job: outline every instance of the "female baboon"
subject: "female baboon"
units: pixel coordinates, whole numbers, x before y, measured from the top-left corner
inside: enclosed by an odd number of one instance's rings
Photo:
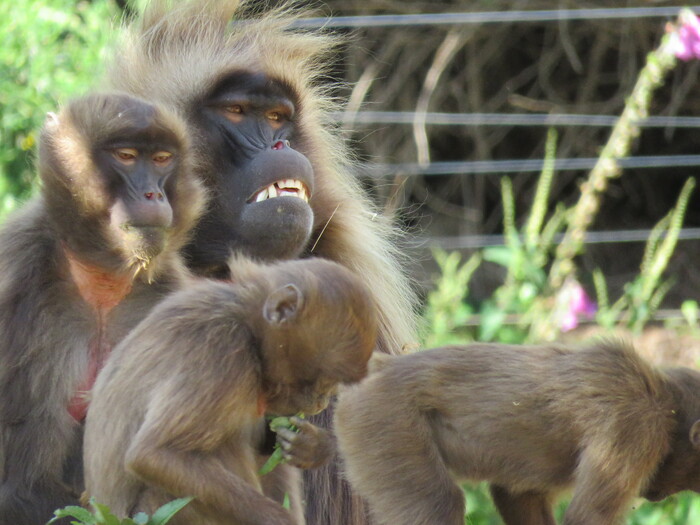
[[[198,161],[196,170],[212,194],[212,203],[186,250],[189,265],[201,275],[227,278],[226,259],[233,248],[263,259],[274,259],[318,256],[338,261],[362,277],[375,297],[380,325],[379,350],[397,354],[404,345],[415,340],[414,300],[392,241],[397,231],[375,210],[350,173],[347,150],[327,113],[337,107],[322,81],[330,53],[339,41],[328,34],[290,29],[291,8],[261,14],[254,11],[255,3],[220,0],[172,2],[153,0],[142,17],[129,28],[115,54],[108,80],[111,86],[172,106],[186,115]],[[307,494],[309,522],[316,525],[364,524],[365,517],[357,499],[352,499],[333,465],[311,472]],[[319,421],[328,427],[332,415],[326,410]]]
[[[41,194],[8,219],[0,231],[0,419],[0,525],[43,525],[57,507],[76,502],[81,489],[81,426],[87,406],[87,394],[98,371],[113,346],[167,293],[182,286],[189,275],[178,253],[203,206],[203,189],[191,174],[185,127],[175,114],[125,94],[90,95],[69,103],[58,115],[49,115],[41,134],[39,148],[39,171],[43,185]]]

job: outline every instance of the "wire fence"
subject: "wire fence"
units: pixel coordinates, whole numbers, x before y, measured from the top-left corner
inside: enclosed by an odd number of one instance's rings
[[[529,114],[507,113],[451,113],[429,112],[421,115],[421,120],[424,124],[433,125],[500,126],[574,126],[613,127],[617,120],[618,116],[575,114]],[[344,124],[383,124],[412,125],[416,120],[417,112],[367,111],[360,111],[355,113],[335,112],[330,115],[336,120]],[[659,127],[664,128],[700,128],[700,117],[676,116],[651,116],[634,123],[640,127],[649,128]]]
[[[517,10],[481,12],[390,15],[344,16],[329,18],[309,18],[297,21],[294,26],[302,28],[363,28],[422,26],[479,24],[541,22],[585,20],[611,20],[662,17],[670,18],[675,17],[683,6],[674,7],[638,7],[543,10]],[[690,7],[697,12],[700,12],[700,7]]]
[[[487,234],[483,235],[470,235],[421,238],[414,237],[410,243],[415,248],[440,248],[448,250],[465,249],[477,249],[495,246],[501,246],[505,244],[505,236],[498,234]],[[587,231],[587,244],[602,244],[638,242],[645,242],[652,232],[651,228],[631,230]],[[679,240],[700,240],[700,228],[684,228],[679,233]],[[554,237],[554,242],[560,242],[564,234],[559,234]]]
[[[378,164],[369,163],[358,168],[361,174],[374,177],[384,177],[394,175],[414,175],[487,174],[541,172],[545,162],[540,159],[513,159],[511,160],[462,161],[439,161],[422,164],[418,163]],[[661,155],[657,156],[632,156],[619,160],[619,165],[623,168],[656,168],[700,166],[700,155]],[[554,167],[555,171],[590,170],[598,160],[596,156],[588,158],[566,158],[556,159]]]
[[[682,6],[665,7],[633,7],[544,10],[524,10],[396,15],[346,16],[327,18],[310,18],[297,21],[296,27],[352,28],[359,29],[429,26],[449,26],[515,23],[536,23],[584,20],[617,20],[647,18],[675,19]],[[395,111],[347,111],[334,114],[336,121],[344,127],[352,129],[392,125],[404,125],[457,126],[602,127],[613,127],[618,115],[530,113],[455,113]],[[491,160],[436,161],[424,163],[366,163],[357,167],[359,176],[380,179],[399,176],[427,176],[456,175],[467,176],[491,174],[540,173],[544,164],[543,159],[499,159]],[[474,234],[449,237],[416,238],[412,244],[417,247],[440,247],[449,249],[479,248],[504,244],[504,236]],[[620,161],[620,166],[627,169],[700,167],[700,155],[680,154],[676,155],[648,155],[630,156]],[[635,242],[645,242],[652,230],[639,229],[592,232],[587,233],[586,244]],[[688,116],[651,116],[637,123],[642,128],[700,128],[700,118]],[[555,162],[555,171],[591,170],[597,161],[594,157],[578,158],[558,158]],[[679,240],[700,240],[700,228],[684,228],[680,233]],[[700,6],[690,8],[700,14]]]

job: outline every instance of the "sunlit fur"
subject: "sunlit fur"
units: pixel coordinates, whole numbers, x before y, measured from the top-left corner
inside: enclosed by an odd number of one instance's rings
[[[201,182],[190,173],[186,148],[188,140],[183,126],[169,110],[162,110],[126,94],[93,94],[69,102],[59,114],[49,116],[39,139],[39,171],[43,185],[39,194],[9,216],[0,227],[0,437],[0,525],[38,525],[48,522],[55,509],[76,504],[82,487],[82,425],[79,421],[84,406],[71,411],[83,396],[100,361],[166,295],[189,284],[191,276],[178,254],[178,248],[184,243],[202,205]],[[164,185],[174,220],[164,235],[170,238],[159,255],[152,258],[145,273],[122,243],[114,241],[119,229],[110,228],[111,209],[119,197],[118,177],[103,159],[110,158],[109,144],[138,135],[139,130],[144,131],[134,142],[134,147],[152,148],[163,138],[180,160]],[[137,127],[128,115],[136,115]]]
[[[235,71],[264,72],[290,85],[299,96],[299,106],[295,120],[311,149],[303,152],[314,165],[316,190],[311,202],[315,216],[313,244],[328,223],[312,254],[333,259],[359,273],[374,292],[383,328],[379,348],[390,353],[398,353],[403,346],[416,340],[415,298],[400,264],[401,258],[394,245],[397,230],[370,202],[351,173],[352,162],[347,149],[328,116],[328,110],[337,108],[338,103],[317,80],[326,73],[329,55],[340,43],[336,37],[318,32],[288,30],[289,23],[301,13],[281,8],[256,19],[247,3],[225,0],[216,0],[174,3],[158,0],[150,3],[142,19],[126,28],[110,69],[108,81],[112,86],[179,109],[185,117],[191,117],[202,97],[223,78]],[[195,151],[207,148],[196,135],[193,139]],[[197,171],[206,180],[208,167],[201,162]],[[244,22],[230,24],[231,17],[244,18]]]
[[[637,495],[658,501],[681,490],[700,490],[700,372],[682,367],[660,369],[643,360],[627,342],[612,340],[593,341],[579,348],[555,344],[521,345],[486,343],[447,346],[401,356],[373,355],[369,375],[361,384],[341,392],[335,414],[335,431],[348,479],[369,505],[376,525],[464,525],[465,508],[462,482],[488,481],[494,503],[505,525],[555,525],[553,505],[566,489],[573,489],[562,525],[619,525]]]
[[[173,221],[165,238],[166,244],[158,255],[145,261],[133,247],[133,242],[125,232],[117,232],[109,228],[110,193],[105,178],[96,176],[100,168],[95,163],[95,147],[111,137],[127,134],[131,124],[128,113],[121,113],[120,98],[128,96],[121,94],[86,96],[63,109],[58,115],[50,115],[42,131],[39,161],[45,207],[55,216],[74,217],[54,224],[63,242],[78,243],[67,248],[80,251],[87,262],[116,273],[131,273],[149,282],[161,276],[162,272],[183,265],[177,252],[190,238],[192,229],[203,210],[205,192],[200,181],[192,177],[176,176],[169,200],[173,210]],[[179,144],[178,162],[184,163],[178,168],[180,174],[192,171],[191,156],[183,154],[190,147],[183,121],[162,108],[154,108],[153,125],[174,136]],[[71,234],[79,223],[91,224],[97,234],[80,237]],[[64,202],[73,200],[74,207],[66,207]],[[112,118],[102,118],[107,113]]]
[[[416,340],[416,297],[408,281],[396,243],[401,233],[367,197],[352,173],[353,159],[329,114],[330,110],[338,110],[339,102],[330,95],[333,87],[326,82],[333,53],[342,42],[340,38],[320,30],[289,30],[290,22],[306,14],[292,5],[267,12],[255,11],[254,3],[231,0],[200,0],[177,2],[155,0],[148,5],[143,16],[125,28],[108,70],[107,81],[110,87],[126,91],[177,109],[191,123],[199,116],[202,103],[213,88],[234,72],[263,73],[284,83],[292,89],[298,102],[294,119],[296,130],[302,139],[299,149],[313,164],[315,189],[310,201],[314,214],[313,231],[305,254],[335,260],[360,275],[373,294],[378,309],[379,327],[378,350],[395,355]],[[341,525],[366,523],[365,512],[359,499],[349,493],[347,486],[338,476],[335,463],[327,467],[309,470],[307,476],[307,518],[312,525],[331,523]],[[198,136],[195,125],[190,137],[197,157],[195,170],[206,185],[214,169],[205,138]],[[330,426],[331,410],[319,415]]]
[[[173,525],[300,525],[304,524],[299,471],[292,467],[297,450],[285,449],[292,459],[261,479],[264,413],[290,415],[320,408],[338,383],[353,383],[364,377],[375,344],[376,324],[372,298],[357,276],[335,262],[312,258],[262,265],[236,258],[233,283],[203,279],[163,300],[113,352],[94,386],[92,405],[86,421],[84,447],[86,491],[121,517],[139,512],[153,513],[156,508],[175,497],[194,496],[195,500],[169,523]],[[296,292],[292,299],[283,292],[291,286]],[[269,385],[288,385],[282,390],[268,390]],[[285,498],[289,504],[289,512],[282,505]],[[303,427],[298,437],[305,439]],[[279,314],[270,318],[269,310]]]

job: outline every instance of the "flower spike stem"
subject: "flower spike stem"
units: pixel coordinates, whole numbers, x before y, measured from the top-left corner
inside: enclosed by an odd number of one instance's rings
[[[677,25],[670,25],[658,48],[647,55],[647,61],[639,76],[631,94],[627,100],[622,114],[615,125],[609,139],[587,179],[581,186],[581,195],[577,203],[569,212],[568,226],[563,239],[557,249],[555,257],[549,276],[549,285],[554,292],[563,286],[567,278],[575,272],[573,258],[582,252],[586,234],[599,209],[601,196],[607,189],[609,180],[620,175],[619,159],[626,157],[629,153],[632,141],[640,132],[639,121],[647,117],[652,96],[655,90],[662,85],[666,75],[677,64],[677,58],[685,59],[691,56],[697,58],[693,53],[695,49],[700,49],[700,23],[692,11],[685,9],[680,12]]]

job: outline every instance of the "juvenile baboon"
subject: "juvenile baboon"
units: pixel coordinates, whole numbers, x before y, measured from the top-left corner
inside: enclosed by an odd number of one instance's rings
[[[59,506],[75,503],[81,487],[81,427],[87,405],[86,394],[111,348],[167,293],[181,286],[188,273],[178,253],[203,206],[203,192],[198,181],[187,175],[189,164],[184,125],[172,114],[131,96],[116,94],[91,95],[71,102],[57,115],[48,115],[39,143],[39,171],[42,182],[42,193],[7,220],[0,231],[0,485],[0,525],[43,525]]]
[[[376,339],[375,311],[369,292],[355,275],[338,264],[322,259],[284,262],[266,266],[235,258],[231,265],[233,283],[204,280],[164,300],[117,346],[96,383],[85,430],[85,469],[87,493],[122,517],[140,511],[150,512],[173,497],[196,496],[192,503],[177,515],[172,523],[192,525],[275,525],[304,523],[298,472],[283,464],[261,480],[258,472],[264,460],[259,451],[264,437],[264,414],[291,415],[300,412],[315,414],[325,408],[339,383],[356,382],[364,376]],[[291,514],[281,506],[286,492],[291,501]]]
[[[404,345],[415,341],[415,301],[393,242],[398,231],[372,205],[349,169],[348,151],[327,112],[339,108],[327,81],[332,52],[340,41],[328,32],[291,29],[290,24],[302,13],[283,8],[265,14],[259,10],[260,3],[223,0],[169,2],[165,0],[153,0],[142,16],[131,25],[115,52],[108,79],[109,85],[173,107],[186,115],[199,161],[197,172],[211,191],[212,203],[187,248],[188,264],[200,275],[227,278],[226,261],[232,248],[265,260],[314,256],[335,260],[361,276],[373,294],[380,322],[379,351],[398,354]],[[308,521],[315,525],[365,524],[364,512],[346,492],[347,486],[338,479],[334,462],[325,468],[308,471]],[[327,410],[315,421],[329,427],[332,416]]]
[[[572,484],[575,488],[563,522],[567,525],[613,525],[636,495],[656,501],[681,490],[700,490],[700,373],[686,368],[656,369],[641,359],[629,345],[606,340],[579,350],[550,345],[522,346],[491,344],[446,347],[398,357],[376,356],[370,362],[370,375],[362,383],[339,397],[335,420],[337,439],[352,486],[365,498],[379,525],[463,525],[465,508],[464,496],[456,480],[485,480],[490,482],[492,497],[506,525],[555,525],[551,505],[558,492]]]

